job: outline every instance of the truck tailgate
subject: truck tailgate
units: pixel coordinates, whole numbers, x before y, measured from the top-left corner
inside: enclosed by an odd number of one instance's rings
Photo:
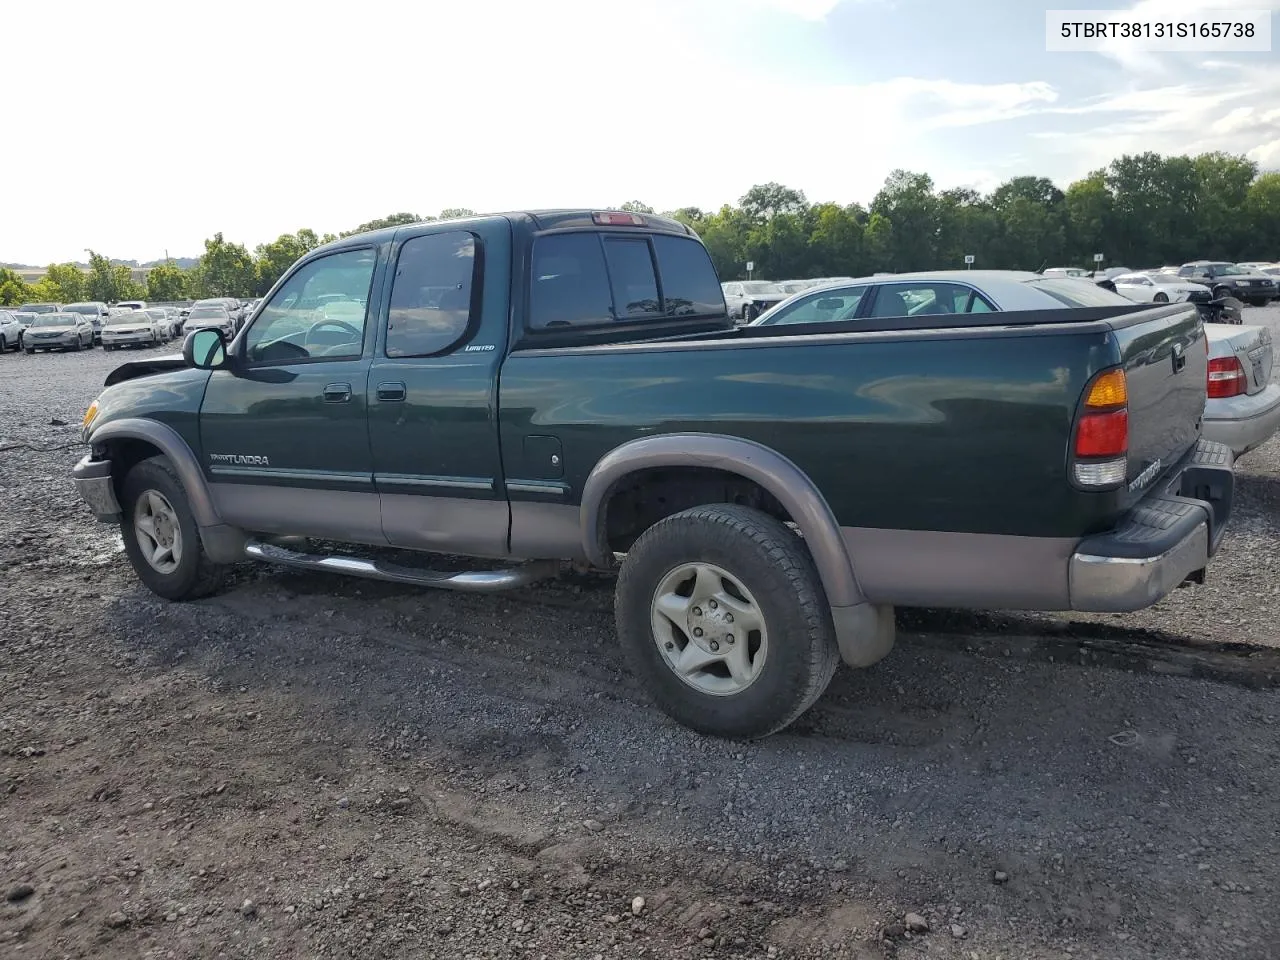
[[[1207,368],[1206,335],[1197,310],[1193,306],[1181,304],[1118,318],[1112,322],[1128,384],[1129,408],[1129,452],[1128,479],[1133,497],[1137,497],[1159,477],[1165,474],[1199,438],[1205,401]]]

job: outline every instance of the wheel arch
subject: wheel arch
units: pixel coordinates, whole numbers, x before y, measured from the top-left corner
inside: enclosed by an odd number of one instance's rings
[[[138,454],[163,454],[169,459],[186,492],[191,510],[200,527],[212,527],[222,523],[196,456],[182,436],[172,427],[159,421],[141,418],[127,418],[109,422],[94,430],[89,439],[92,448],[110,457],[112,451],[119,450],[124,454],[124,462],[128,467],[146,457]],[[118,483],[124,471],[117,473],[113,457],[113,475]],[[151,448],[155,453],[146,453]]]
[[[817,568],[829,603],[834,608],[865,604],[837,520],[817,487],[795,463],[776,451],[755,441],[725,435],[689,432],[646,437],[624,443],[599,459],[583,486],[580,519],[584,553],[593,564],[606,568],[613,562],[607,534],[607,518],[610,500],[627,478],[654,468],[694,467],[734,475],[759,486],[783,508],[800,531]]]

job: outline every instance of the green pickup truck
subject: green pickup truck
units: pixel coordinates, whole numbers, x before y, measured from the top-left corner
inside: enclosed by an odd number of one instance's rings
[[[151,591],[175,601],[213,592],[226,565],[245,559],[456,590],[499,591],[555,575],[569,563],[618,572],[615,607],[620,644],[658,704],[681,723],[715,736],[762,737],[787,726],[822,694],[840,660],[861,668],[890,652],[896,605],[1124,612],[1149,606],[1186,581],[1202,579],[1230,515],[1234,478],[1231,451],[1200,436],[1207,372],[1205,333],[1193,304],[918,315],[740,329],[728,317],[717,274],[698,236],[676,220],[624,212],[563,210],[412,224],[342,239],[307,254],[285,274],[230,343],[218,329],[190,333],[178,358],[140,359],[114,370],[83,421],[90,452],[73,470],[80,494],[102,521],[119,522],[130,563]],[[317,545],[339,543],[480,558],[472,571],[446,572]]]

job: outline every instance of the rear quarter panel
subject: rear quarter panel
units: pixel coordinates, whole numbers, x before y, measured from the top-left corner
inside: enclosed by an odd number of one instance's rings
[[[1116,495],[1078,492],[1066,482],[1066,461],[1073,420],[1084,385],[1096,371],[1119,361],[1111,331],[1101,323],[1014,330],[998,328],[784,337],[763,341],[642,344],[513,352],[504,363],[501,384],[501,435],[508,476],[519,476],[523,465],[515,455],[526,436],[553,436],[562,441],[568,498],[577,503],[591,468],[606,452],[634,438],[665,432],[700,431],[754,439],[791,459],[818,485],[842,526],[1046,536],[1077,536],[1114,516]]]

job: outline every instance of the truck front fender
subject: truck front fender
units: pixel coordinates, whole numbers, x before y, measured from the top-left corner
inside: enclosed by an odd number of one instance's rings
[[[95,450],[119,440],[139,441],[156,448],[167,457],[182,484],[207,553],[215,563],[229,563],[244,559],[243,549],[244,537],[242,532],[225,524],[218,512],[196,455],[177,431],[163,422],[144,418],[124,418],[108,422],[93,430],[87,440]]]

